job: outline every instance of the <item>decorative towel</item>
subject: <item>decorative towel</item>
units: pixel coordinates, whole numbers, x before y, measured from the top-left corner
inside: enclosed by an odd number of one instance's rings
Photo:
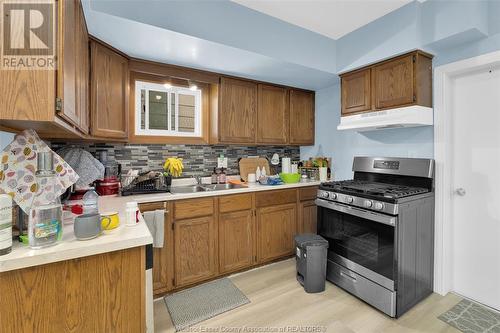
[[[164,222],[165,210],[156,210],[154,211],[143,212],[143,216],[147,226],[151,233],[153,238],[153,248],[162,248],[164,245]]]
[[[10,195],[26,214],[29,214],[32,204],[37,204],[44,201],[53,199],[63,194],[67,188],[76,182],[79,177],[71,167],[58,155],[51,150],[38,136],[34,130],[25,130],[14,137],[14,139],[0,154],[0,193],[5,193]],[[38,152],[48,152],[52,152],[54,156],[54,167],[58,181],[54,188],[49,184],[41,185],[37,184],[35,173],[37,169],[37,156]]]
[[[74,170],[80,177],[75,185],[81,187],[85,187],[99,179],[103,179],[105,170],[104,166],[100,161],[93,157],[91,153],[83,149],[74,147],[70,147],[66,148],[62,148],[56,152],[74,169]]]

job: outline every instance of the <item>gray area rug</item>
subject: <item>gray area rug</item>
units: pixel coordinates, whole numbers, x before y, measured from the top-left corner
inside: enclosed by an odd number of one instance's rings
[[[484,306],[474,302],[464,299],[452,308],[438,317],[441,320],[463,332],[468,333],[477,333],[481,332],[496,333],[500,333],[500,313],[494,311]]]
[[[193,325],[238,307],[251,302],[228,278],[223,278],[218,280],[213,281],[188,289],[164,297],[164,299],[176,331],[180,331]]]

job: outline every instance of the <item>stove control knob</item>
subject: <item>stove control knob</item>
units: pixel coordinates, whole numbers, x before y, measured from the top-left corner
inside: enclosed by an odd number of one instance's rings
[[[348,203],[353,203],[354,199],[353,197],[347,197],[346,200]]]
[[[366,205],[364,206],[369,208],[373,206],[373,202],[370,200],[366,200],[364,204]]]
[[[337,198],[337,194],[335,193],[330,193],[330,199],[336,199]]]
[[[322,197],[328,199],[329,197],[329,193],[327,192],[322,192],[321,195]]]
[[[378,210],[382,210],[383,208],[383,203],[377,202],[374,204],[374,209]]]

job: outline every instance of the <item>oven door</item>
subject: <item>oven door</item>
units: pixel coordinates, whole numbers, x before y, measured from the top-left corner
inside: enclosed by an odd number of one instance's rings
[[[316,203],[318,207],[318,233],[329,242],[328,259],[353,271],[390,290],[394,290],[396,229],[397,217],[370,211],[343,204],[316,198]]]

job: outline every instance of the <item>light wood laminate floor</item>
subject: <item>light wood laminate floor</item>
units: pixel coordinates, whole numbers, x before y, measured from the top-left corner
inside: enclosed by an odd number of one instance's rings
[[[327,281],[326,291],[318,294],[306,294],[295,278],[295,259],[290,259],[230,277],[234,284],[250,299],[251,303],[225,313],[203,322],[191,328],[186,332],[229,333],[263,333],[267,332],[288,333],[351,332],[460,332],[436,318],[449,309],[462,299],[451,293],[444,297],[434,293],[398,319],[392,319]],[[154,306],[155,322],[155,332],[165,332],[174,333],[175,329],[172,323],[163,299],[157,299]]]

